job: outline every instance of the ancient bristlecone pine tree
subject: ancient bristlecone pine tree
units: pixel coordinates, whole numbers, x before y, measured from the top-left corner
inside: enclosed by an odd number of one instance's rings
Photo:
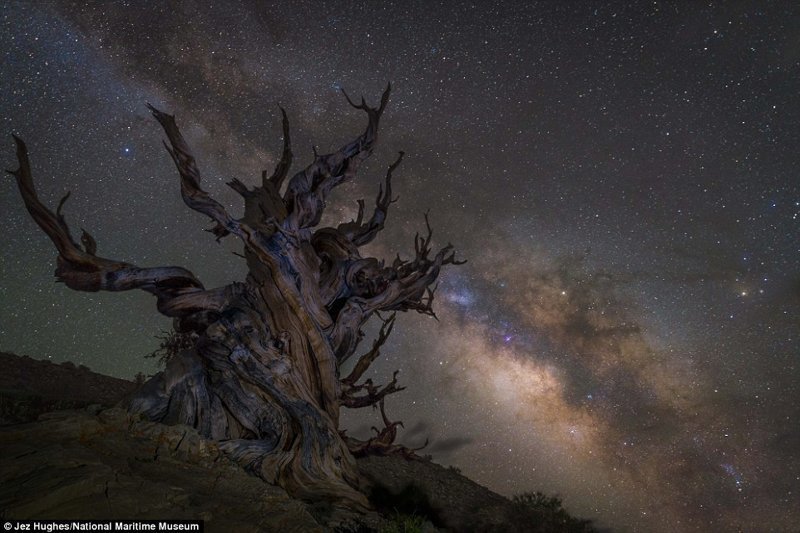
[[[128,408],[155,421],[193,426],[205,437],[217,440],[230,456],[268,481],[278,483],[298,498],[333,500],[349,508],[366,508],[367,501],[357,489],[358,475],[353,454],[398,450],[392,443],[398,423],[383,417],[387,426],[369,441],[354,440],[338,430],[339,409],[382,405],[386,396],[401,389],[395,376],[382,388],[369,381],[359,382],[392,329],[394,316],[386,315],[379,337],[345,377],[339,374],[343,364],[355,354],[366,320],[378,313],[411,310],[432,315],[433,287],[442,265],[457,263],[450,245],[431,255],[431,231],[415,238],[415,255],[408,260],[395,259],[389,267],[374,258],[360,256],[360,248],[373,240],[383,227],[392,198],[392,175],[403,154],[389,167],[370,219],[364,221],[364,202],[359,200],[358,219],[335,226],[318,228],[328,196],[334,187],[354,178],[361,163],[371,154],[389,94],[388,86],[378,107],[348,102],[368,115],[365,133],[332,154],[315,156],[313,162],[286,182],[292,159],[287,117],[283,112],[284,145],[281,158],[273,174],[263,173],[260,185],[251,189],[235,178],[228,184],[245,199],[244,217],[235,219],[201,187],[200,171],[173,117],[149,106],[168,137],[167,149],[179,171],[182,199],[191,208],[211,218],[217,240],[231,234],[242,240],[249,273],[244,281],[209,290],[188,270],[175,266],[148,268],[98,256],[96,241],[84,231],[78,244],[72,237],[61,211],[68,194],[62,199],[55,213],[41,203],[35,191],[25,143],[15,136],[19,166],[13,173],[29,213],[58,249],[56,277],[72,289],[85,291],[142,289],[156,296],[158,312],[173,318],[176,332],[197,336],[193,346],[170,359],[165,370],[147,382]]]

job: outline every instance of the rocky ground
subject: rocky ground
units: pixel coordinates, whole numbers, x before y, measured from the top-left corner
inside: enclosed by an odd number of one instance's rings
[[[284,531],[301,532],[324,531],[302,503],[292,499],[281,489],[267,484],[227,460],[213,443],[204,440],[190,428],[156,424],[132,418],[120,408],[101,410],[90,408],[79,411],[57,411],[42,415],[37,422],[4,427],[0,432],[0,447],[3,451],[0,461],[0,502],[7,518],[26,519],[80,518],[85,519],[204,519],[208,531]]]
[[[335,528],[325,512],[291,498],[282,488],[266,484],[228,460],[213,442],[205,440],[189,427],[160,425],[134,417],[113,405],[136,389],[132,382],[100,375],[70,363],[56,364],[0,352],[0,516],[8,518],[67,519],[181,518],[204,519],[207,532],[421,531],[591,531],[545,520],[448,468],[426,461],[411,461],[397,457],[369,457],[358,461],[377,512],[347,524],[339,519]]]

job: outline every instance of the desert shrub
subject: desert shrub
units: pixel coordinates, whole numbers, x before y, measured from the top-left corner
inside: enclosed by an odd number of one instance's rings
[[[391,518],[389,523],[380,530],[380,533],[421,533],[426,520],[423,517],[411,514],[411,515],[398,512],[395,512]]]
[[[161,341],[158,349],[145,356],[147,358],[154,358],[160,366],[165,367],[169,360],[176,355],[185,350],[193,348],[197,339],[197,335],[193,333],[182,333],[174,331],[162,331],[162,334],[155,337]]]
[[[414,517],[419,518],[423,522],[428,521],[438,527],[443,527],[444,525],[439,513],[432,505],[428,494],[422,488],[415,484],[409,484],[399,492],[394,492],[383,486],[379,485],[373,487],[369,497],[370,501],[377,511],[384,516],[391,519],[398,516]],[[397,531],[406,531],[402,529]]]
[[[564,509],[561,498],[557,496],[548,496],[538,491],[522,493],[513,497],[514,511],[513,523],[518,526],[528,523],[539,531],[565,533],[593,533],[597,531],[593,526],[591,520],[580,519],[573,517]]]
[[[516,504],[522,505],[530,509],[557,512],[561,511],[565,512],[562,505],[562,500],[557,496],[548,496],[541,492],[538,491],[534,492],[528,492],[516,495],[511,500]]]

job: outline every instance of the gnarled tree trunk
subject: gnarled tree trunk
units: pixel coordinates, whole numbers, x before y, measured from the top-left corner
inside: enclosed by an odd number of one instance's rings
[[[283,112],[284,144],[282,158],[271,176],[264,171],[260,185],[252,189],[236,179],[228,184],[245,199],[245,216],[236,220],[200,186],[200,172],[172,116],[149,107],[168,137],[167,149],[179,170],[182,196],[187,206],[212,218],[217,239],[233,234],[243,242],[249,273],[244,281],[209,290],[188,270],[178,267],[143,268],[98,256],[95,240],[84,231],[79,245],[72,237],[61,212],[67,193],[54,213],[41,203],[35,192],[25,143],[16,137],[19,168],[13,173],[28,211],[58,249],[56,277],[72,289],[84,291],[141,289],[156,295],[158,311],[174,319],[176,331],[196,338],[195,346],[170,359],[165,370],[146,383],[129,407],[157,422],[189,424],[209,438],[218,440],[232,457],[270,482],[278,483],[298,498],[331,500],[352,509],[365,509],[368,501],[357,491],[358,475],[352,453],[392,452],[397,423],[384,418],[387,427],[367,442],[351,439],[337,429],[340,407],[382,406],[385,396],[400,390],[395,376],[382,388],[368,380],[358,384],[394,325],[394,314],[385,320],[379,337],[346,377],[340,377],[340,366],[355,354],[365,323],[374,313],[411,310],[432,315],[433,285],[442,265],[456,263],[450,244],[431,257],[431,230],[415,239],[415,255],[408,262],[397,258],[391,265],[360,255],[359,248],[373,240],[383,227],[392,198],[392,175],[403,154],[389,168],[369,220],[364,221],[364,202],[360,199],[358,219],[334,227],[318,228],[328,194],[338,185],[354,177],[361,162],[371,154],[389,94],[388,86],[378,107],[349,103],[367,114],[369,123],[363,134],[334,153],[316,156],[311,164],[286,182],[292,158],[287,117]]]

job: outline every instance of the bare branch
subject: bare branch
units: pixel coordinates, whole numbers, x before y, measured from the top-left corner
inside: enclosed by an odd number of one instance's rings
[[[410,460],[424,460],[425,458],[418,456],[415,452],[420,450],[429,444],[427,439],[423,446],[411,449],[401,445],[393,444],[397,437],[397,427],[404,427],[401,421],[391,422],[386,415],[384,403],[382,399],[380,402],[380,409],[385,428],[380,430],[374,426],[372,430],[377,434],[368,440],[364,441],[347,436],[345,431],[341,431],[340,434],[347,445],[351,453],[356,457],[361,457],[369,455],[400,456]]]
[[[417,300],[409,300],[405,302],[403,310],[412,310],[431,317],[438,321],[438,318],[434,311],[432,306],[434,298],[434,294],[438,286],[438,284],[431,287],[426,287],[424,295]]]
[[[242,197],[247,198],[254,193],[242,182],[239,179],[235,178],[230,181],[226,183],[227,185],[242,196]]]
[[[362,224],[363,212],[363,200],[359,200],[359,216],[356,221],[339,225],[338,229],[343,233],[357,246],[362,246],[372,241],[384,227],[385,222],[390,204],[395,202],[398,199],[392,197],[392,188],[391,184],[392,174],[401,162],[405,152],[400,151],[396,161],[389,166],[385,180],[385,185],[380,186],[376,201],[376,206],[371,218],[366,224]]]
[[[31,172],[27,148],[23,140],[15,135],[12,135],[16,144],[16,153],[19,165],[16,171],[6,171],[15,177],[26,208],[32,217],[53,242],[59,251],[68,260],[82,259],[82,251],[73,239],[61,213],[61,209],[71,193],[66,193],[59,203],[56,214],[54,214],[40,202],[36,193]]]
[[[321,218],[327,196],[334,187],[354,177],[360,163],[370,155],[376,141],[379,122],[389,97],[391,84],[384,91],[381,101],[381,105],[377,108],[370,107],[362,100],[362,104],[355,106],[347,96],[348,103],[368,113],[368,124],[364,133],[332,154],[324,155],[316,155],[312,164],[291,178],[284,199],[289,215],[286,222],[295,230],[314,226],[318,224]]]
[[[26,207],[34,220],[53,242],[58,252],[56,277],[74,290],[93,292],[101,290],[118,291],[142,289],[159,297],[159,305],[181,294],[203,291],[203,285],[189,270],[179,267],[140,268],[132,264],[95,256],[97,245],[95,239],[84,229],[82,240],[85,250],[74,241],[61,211],[69,194],[62,197],[55,214],[39,200],[34,186],[27,149],[24,142],[20,138],[13,136],[17,146],[18,170],[8,172],[14,176]]]
[[[452,245],[448,244],[438,252],[434,258],[430,260],[431,243],[433,232],[427,212],[425,218],[427,233],[425,237],[415,234],[415,258],[411,261],[404,261],[398,256],[395,260],[392,267],[395,278],[384,292],[368,300],[365,306],[368,311],[387,310],[405,311],[413,310],[436,318],[432,308],[432,304],[436,287],[429,287],[436,281],[441,266],[448,264],[460,265],[466,262],[456,260]]]
[[[348,376],[341,380],[343,384],[352,385],[356,383],[363,375],[369,367],[380,354],[380,349],[385,343],[392,331],[395,322],[396,314],[394,313],[383,321],[378,337],[373,342],[372,348],[368,352],[361,356]],[[339,361],[340,367],[349,357],[345,357]]]
[[[97,247],[96,241],[89,232],[84,229],[82,229],[81,241],[87,253],[91,255],[96,255]]]
[[[352,386],[343,390],[341,397],[341,405],[350,408],[361,408],[369,406],[373,406],[377,403],[382,401],[387,395],[405,390],[406,387],[401,387],[397,386],[397,375],[400,371],[395,371],[391,381],[382,387],[375,386],[370,378],[362,384]],[[365,391],[365,394],[359,395],[355,394]]]
[[[380,105],[377,109],[369,107],[362,96],[360,104],[356,104],[352,101],[344,90],[345,89],[341,89],[341,91],[350,105],[355,108],[363,110],[369,113],[375,113],[379,115],[383,112],[388,102],[389,93],[391,88],[391,83],[389,83],[382,96]]]
[[[183,199],[187,206],[211,218],[217,224],[210,231],[216,235],[218,241],[223,237],[231,233],[241,236],[240,223],[229,215],[225,208],[200,187],[201,177],[194,158],[183,136],[179,130],[173,116],[160,111],[148,103],[147,106],[163,128],[170,142],[171,147],[165,143],[165,147],[173,159],[181,177],[181,191]]]
[[[289,122],[285,110],[281,107],[283,134],[283,149],[281,158],[272,175],[268,179],[266,175],[266,169],[262,174],[262,186],[265,186],[268,181],[273,185],[276,191],[279,191],[288,173],[293,157],[291,149],[291,144],[289,126]]]
[[[341,401],[342,405],[351,408],[361,408],[381,402],[388,395],[404,390],[405,387],[397,387],[397,376],[399,371],[394,372],[390,383],[382,387],[375,386],[371,379],[367,379],[362,385],[355,385],[356,381],[360,379],[369,367],[380,354],[380,349],[385,343],[392,331],[396,315],[394,314],[384,320],[377,339],[373,343],[371,350],[360,357],[357,363],[349,375],[340,381],[342,390]],[[355,394],[365,391],[364,395]],[[346,358],[339,362],[340,366]]]
[[[339,294],[346,290],[348,295],[335,318],[334,328],[328,334],[338,360],[346,359],[354,352],[358,340],[357,333],[361,325],[376,311],[406,311],[413,310],[434,317],[432,305],[435,288],[429,288],[436,280],[442,265],[464,263],[456,260],[452,245],[448,244],[431,259],[429,255],[431,249],[432,229],[426,214],[427,236],[415,235],[415,258],[411,261],[404,261],[398,257],[390,268],[373,258],[350,260],[346,264],[346,269],[340,266],[337,272],[345,272],[345,288],[339,288]]]

